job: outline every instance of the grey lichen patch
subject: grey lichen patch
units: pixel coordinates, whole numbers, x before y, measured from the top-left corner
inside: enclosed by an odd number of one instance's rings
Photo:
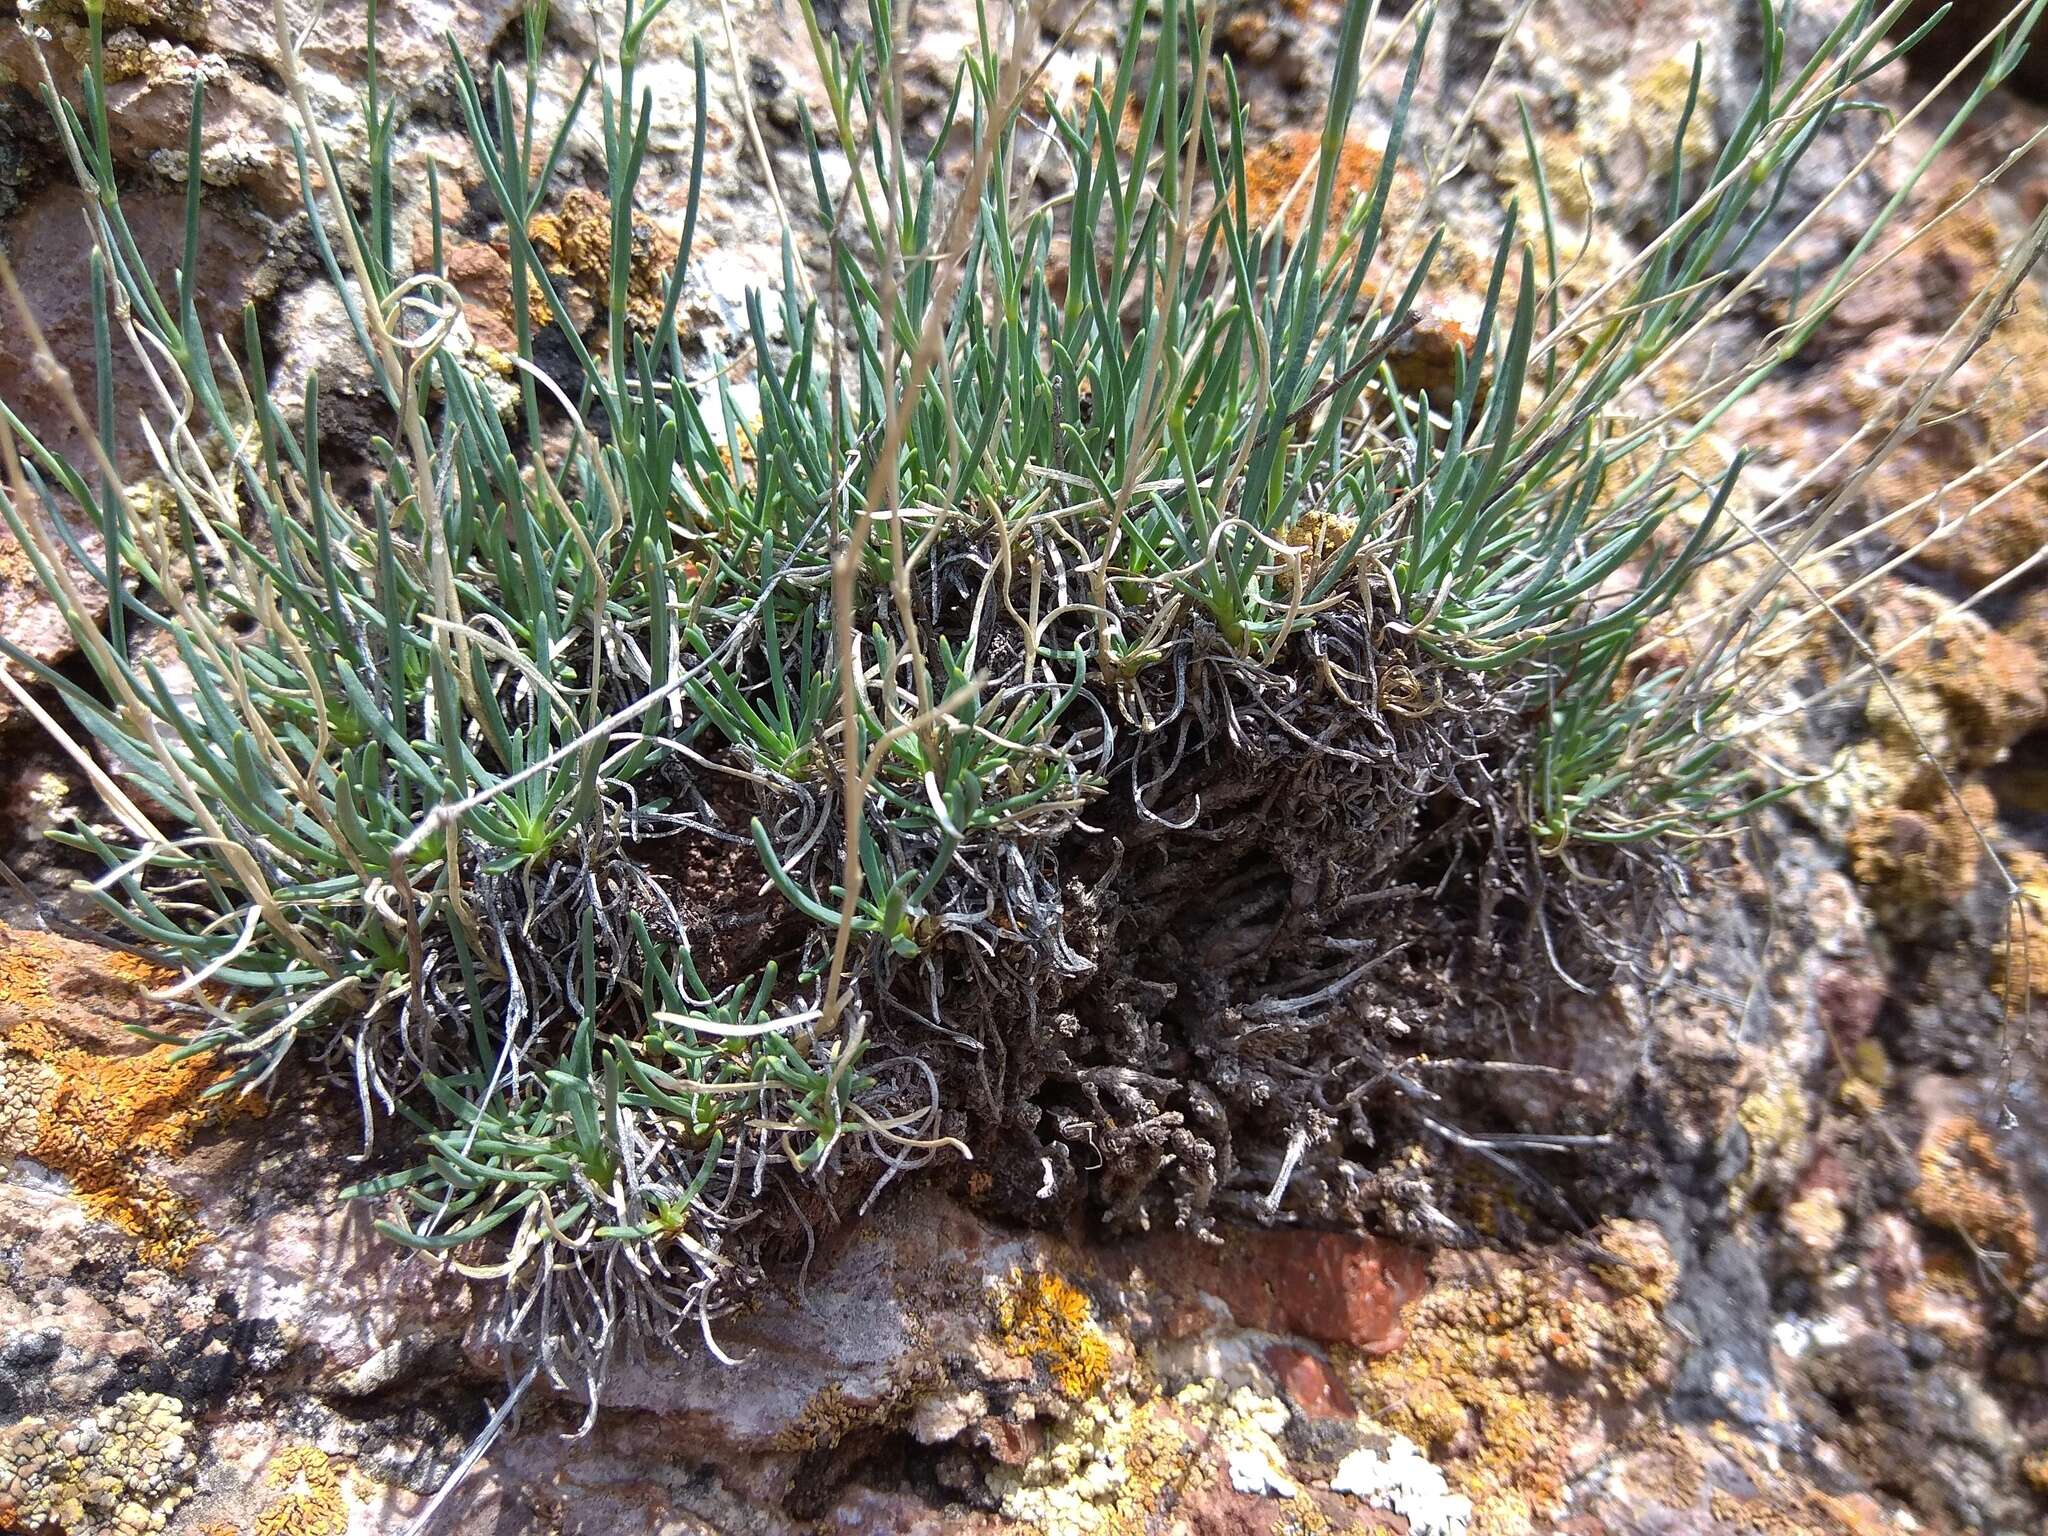
[[[132,1392],[68,1424],[31,1416],[0,1430],[0,1529],[55,1530],[69,1536],[134,1536],[166,1529],[170,1515],[190,1496],[198,1459],[191,1449],[194,1428],[177,1399],[151,1392]]]
[[[1228,1392],[1213,1383],[1195,1382],[1173,1395],[1138,1398],[1121,1392],[1093,1397],[1060,1421],[1041,1453],[1019,1467],[998,1466],[989,1483],[1005,1516],[1062,1536],[1110,1536],[1140,1528],[1151,1513],[1197,1497],[1197,1488],[1225,1483],[1238,1493],[1276,1499],[1300,1515],[1299,1528],[1316,1528],[1313,1506],[1302,1496],[1279,1438],[1290,1417],[1285,1404],[1243,1388]]]

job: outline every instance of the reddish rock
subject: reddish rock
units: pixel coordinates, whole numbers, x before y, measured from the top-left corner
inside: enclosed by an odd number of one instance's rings
[[[1380,1354],[1398,1347],[1403,1339],[1400,1310],[1427,1286],[1426,1262],[1421,1254],[1369,1236],[1287,1230],[1236,1232],[1220,1250],[1180,1238],[1158,1240],[1158,1273],[1166,1283],[1213,1294],[1226,1304],[1238,1326],[1301,1336],[1325,1344],[1344,1344]]]
[[[0,227],[0,247],[11,253],[27,305],[88,413],[93,408],[94,345],[89,272],[90,238],[84,219],[85,199],[77,189],[58,182],[25,202]],[[200,224],[199,269],[208,279],[199,286],[200,325],[205,334],[240,337],[240,312],[245,299],[265,297],[274,287],[275,274],[267,260],[267,227],[229,197],[217,198]],[[0,303],[0,392],[53,454],[89,468],[88,441],[58,394],[39,377],[24,328],[11,305]],[[138,190],[123,196],[122,205],[139,252],[158,282],[168,284],[184,249],[183,195],[174,190]],[[131,477],[154,470],[137,413],[157,403],[143,369],[123,344],[115,344],[117,416],[116,458]]]
[[[1854,966],[1836,962],[1827,966],[1816,979],[1815,994],[1819,1019],[1837,1049],[1848,1051],[1868,1036],[1885,999],[1885,985],[1873,965]]]
[[[997,1464],[1012,1467],[1023,1467],[1043,1451],[1045,1440],[1044,1426],[1036,1421],[1017,1423],[1004,1418],[990,1417],[978,1424],[973,1432],[976,1440]]]
[[[1329,1362],[1320,1356],[1287,1344],[1273,1344],[1261,1356],[1292,1406],[1304,1416],[1313,1419],[1352,1419],[1358,1410]]]

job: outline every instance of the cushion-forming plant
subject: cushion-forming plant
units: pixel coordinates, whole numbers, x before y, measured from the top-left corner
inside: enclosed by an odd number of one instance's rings
[[[803,124],[822,228],[787,244],[779,292],[750,296],[736,362],[679,333],[701,182],[706,70],[678,257],[650,289],[636,198],[653,110],[635,75],[659,3],[629,1],[566,122],[543,134],[535,106],[546,6],[525,13],[525,76],[450,62],[483,203],[503,235],[516,356],[477,348],[446,272],[439,182],[401,198],[371,14],[364,164],[335,164],[278,18],[310,239],[344,307],[383,422],[369,442],[334,440],[317,377],[280,399],[255,313],[235,338],[205,335],[198,317],[200,176],[188,177],[186,260],[152,274],[125,222],[109,136],[98,3],[86,0],[93,49],[80,104],[49,97],[91,209],[98,388],[45,374],[92,447],[68,463],[0,409],[8,523],[69,617],[90,678],[0,647],[71,713],[60,732],[105,805],[61,835],[105,866],[93,888],[134,945],[178,971],[188,1050],[214,1052],[253,1091],[293,1063],[347,1086],[379,1172],[359,1186],[390,1238],[502,1283],[505,1339],[594,1397],[619,1346],[705,1338],[777,1253],[921,1167],[969,1168],[973,1196],[1025,1220],[1092,1210],[1114,1227],[1278,1219],[1451,1235],[1394,1154],[1419,1142],[1489,1158],[1574,1139],[1466,1129],[1418,1056],[1485,1059],[1627,960],[1712,829],[1782,786],[1724,743],[1776,583],[1767,561],[1675,637],[1673,610],[1753,534],[1730,517],[1740,458],[1701,478],[1713,424],[1818,327],[1901,199],[1760,348],[1671,402],[1644,385],[1786,260],[1793,170],[1900,48],[1889,9],[1858,2],[1803,60],[1761,0],[1762,72],[1705,162],[1687,161],[1701,67],[1671,140],[1665,228],[1598,283],[1568,280],[1546,188],[1500,232],[1475,332],[1426,388],[1398,367],[1443,247],[1427,206],[1392,209],[1432,13],[1392,30],[1412,52],[1374,180],[1360,196],[1339,177],[1378,7],[1348,0],[1317,162],[1277,214],[1248,195],[1244,110],[1208,4],[1133,6],[1116,56],[1070,92],[1052,88],[1034,9],[987,13],[929,143],[907,132],[899,8],[871,0],[865,32],[808,18],[831,111]],[[581,331],[533,231],[570,166],[570,126],[595,111],[602,135],[609,289]],[[1989,43],[1945,137],[2014,62],[2039,4]],[[115,466],[115,421],[142,411],[147,478]],[[144,365],[150,399],[113,399],[116,349]]]

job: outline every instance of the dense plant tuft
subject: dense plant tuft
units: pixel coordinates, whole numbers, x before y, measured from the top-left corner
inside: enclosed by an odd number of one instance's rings
[[[988,14],[929,149],[905,136],[897,7],[871,0],[865,34],[811,26],[831,116],[803,123],[823,227],[746,308],[759,415],[675,322],[691,280],[706,92],[677,260],[652,285],[633,257],[651,108],[635,69],[659,0],[618,17],[616,52],[577,100],[602,126],[610,291],[586,334],[531,231],[561,189],[570,124],[540,140],[533,106],[547,13],[537,0],[525,20],[526,77],[451,63],[481,185],[506,240],[516,357],[486,357],[444,269],[439,186],[401,198],[371,19],[366,165],[334,164],[278,21],[311,232],[378,396],[381,436],[337,443],[315,378],[281,399],[254,312],[234,339],[203,335],[196,305],[200,178],[188,180],[186,261],[167,279],[146,269],[125,222],[109,138],[97,4],[82,106],[50,99],[92,209],[99,390],[51,385],[97,448],[71,464],[0,412],[8,521],[69,616],[91,678],[6,655],[65,703],[105,813],[62,834],[105,865],[94,890],[138,946],[182,972],[188,1050],[220,1053],[247,1090],[297,1063],[349,1087],[385,1172],[360,1185],[392,1239],[504,1283],[504,1334],[594,1392],[617,1346],[711,1334],[781,1244],[918,1169],[979,1158],[975,1195],[1014,1215],[1051,1219],[1087,1203],[1118,1225],[1245,1219],[1390,1223],[1442,1238],[1447,1217],[1401,1194],[1391,1155],[1420,1136],[1493,1159],[1536,1140],[1463,1130],[1411,1054],[1485,1056],[1608,974],[1654,919],[1682,852],[1777,785],[1721,745],[1772,582],[1747,584],[1721,623],[1678,644],[1666,622],[1731,545],[1740,461],[1697,473],[1718,415],[1805,341],[1851,273],[1806,275],[1807,302],[1769,347],[1666,409],[1645,385],[1771,267],[1795,165],[1899,47],[1864,0],[1800,63],[1765,0],[1763,74],[1708,165],[1684,162],[1700,68],[1672,139],[1666,228],[1590,294],[1567,291],[1546,189],[1499,233],[1477,328],[1429,388],[1399,368],[1444,241],[1425,205],[1392,207],[1432,19],[1421,7],[1377,179],[1348,198],[1338,176],[1377,8],[1347,4],[1319,162],[1282,214],[1253,217],[1238,80],[1213,48],[1214,6],[1133,7],[1114,66],[1062,97],[1041,70],[1036,13]],[[111,461],[117,409],[145,411],[152,463],[132,482]],[[148,369],[153,399],[115,403],[112,354],[125,347]],[[1969,108],[2018,55],[2003,39]],[[74,533],[76,510],[105,537],[102,561]]]

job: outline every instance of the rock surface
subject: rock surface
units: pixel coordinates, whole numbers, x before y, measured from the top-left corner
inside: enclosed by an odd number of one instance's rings
[[[1500,1212],[1497,1242],[1434,1256],[1362,1236],[1232,1231],[1219,1246],[1165,1234],[1120,1244],[999,1226],[943,1186],[891,1192],[864,1227],[790,1259],[772,1294],[690,1361],[650,1360],[619,1374],[585,1433],[585,1404],[536,1391],[443,1513],[441,1529],[514,1533],[1400,1533],[1443,1535],[2039,1531],[2048,1517],[2048,1088],[2022,986],[2048,988],[2048,477],[2033,474],[2048,413],[2048,309],[2034,280],[1880,473],[1852,485],[1830,458],[1854,432],[1898,419],[1898,393],[2044,201],[2040,149],[1845,304],[1805,367],[1768,384],[1727,431],[1764,457],[1754,488],[1840,496],[1840,611],[1808,628],[1789,670],[1799,697],[1769,741],[1826,778],[1760,821],[1723,877],[1703,880],[1656,984],[1585,1004],[1530,1049],[1501,1104],[1577,1112],[1612,1156],[1512,1186],[1458,1165]],[[448,1478],[506,1388],[474,1291],[457,1275],[395,1254],[339,1193],[355,1149],[344,1111],[289,1083],[266,1105],[204,1098],[211,1071],[128,1032],[164,1020],[146,967],[29,925],[37,909],[14,898],[0,972],[0,1530],[350,1536],[397,1531]],[[208,82],[201,162],[209,324],[257,302],[282,379],[320,372],[340,423],[359,380],[327,367],[344,321],[304,248],[270,8],[243,0],[116,0],[116,145],[153,262],[177,249],[192,79]],[[1742,8],[1669,0],[1543,0],[1498,67],[1531,101],[1535,159],[1512,113],[1480,117],[1456,221],[1480,233],[1540,166],[1597,275],[1655,227],[1649,174],[1674,133],[1700,39],[1704,104],[1681,149],[1688,166],[1712,156],[1758,65]],[[672,128],[694,112],[691,38],[706,37],[712,95],[704,209],[684,319],[709,348],[738,325],[747,286],[778,283],[781,217],[814,218],[797,105],[824,106],[794,8],[733,0],[734,56],[720,7],[677,0],[650,32],[643,80]],[[76,199],[30,94],[39,42],[59,88],[75,89],[80,8],[47,0],[0,24],[0,234],[59,357],[75,365],[90,346]],[[386,84],[398,94],[406,196],[457,161],[443,33],[476,65],[513,44],[510,0],[411,0],[379,10]],[[1229,1],[1219,14],[1271,182],[1289,181],[1330,67],[1326,0],[1259,9]],[[68,873],[32,836],[84,795],[4,699],[8,858],[51,909]],[[481,192],[450,177],[445,196],[466,231],[452,263],[480,349],[504,351],[503,255]],[[1947,152],[1915,203],[1929,217],[2027,140],[2040,110],[2016,98]],[[579,327],[594,320],[588,138],[569,157],[583,184],[537,232]],[[312,36],[308,93],[347,151],[344,107],[361,88],[360,9],[329,6]],[[1516,7],[1457,0],[1432,46],[1432,90],[1476,82]],[[1822,256],[1854,239],[1925,139],[1908,132],[1801,236]],[[972,21],[953,3],[921,11],[905,86],[917,111],[935,111]],[[32,427],[67,455],[84,444],[62,403],[34,384],[17,317],[0,312],[0,396],[33,401]],[[61,665],[70,640],[0,547],[0,628],[33,656]],[[687,142],[655,135],[643,263],[672,261]],[[1423,389],[1470,325],[1456,262],[1402,365]],[[541,110],[559,117],[601,17],[557,7]],[[1555,1177],[1581,1236],[1528,1245],[1519,1209]],[[1877,141],[1859,126],[1820,152],[1837,176]],[[1767,285],[1737,326],[1779,323],[1790,296]],[[1830,183],[1788,188],[1787,233]],[[1105,44],[1091,21],[1069,40],[1076,69]],[[1870,89],[1896,103],[1915,83],[1891,68]]]

